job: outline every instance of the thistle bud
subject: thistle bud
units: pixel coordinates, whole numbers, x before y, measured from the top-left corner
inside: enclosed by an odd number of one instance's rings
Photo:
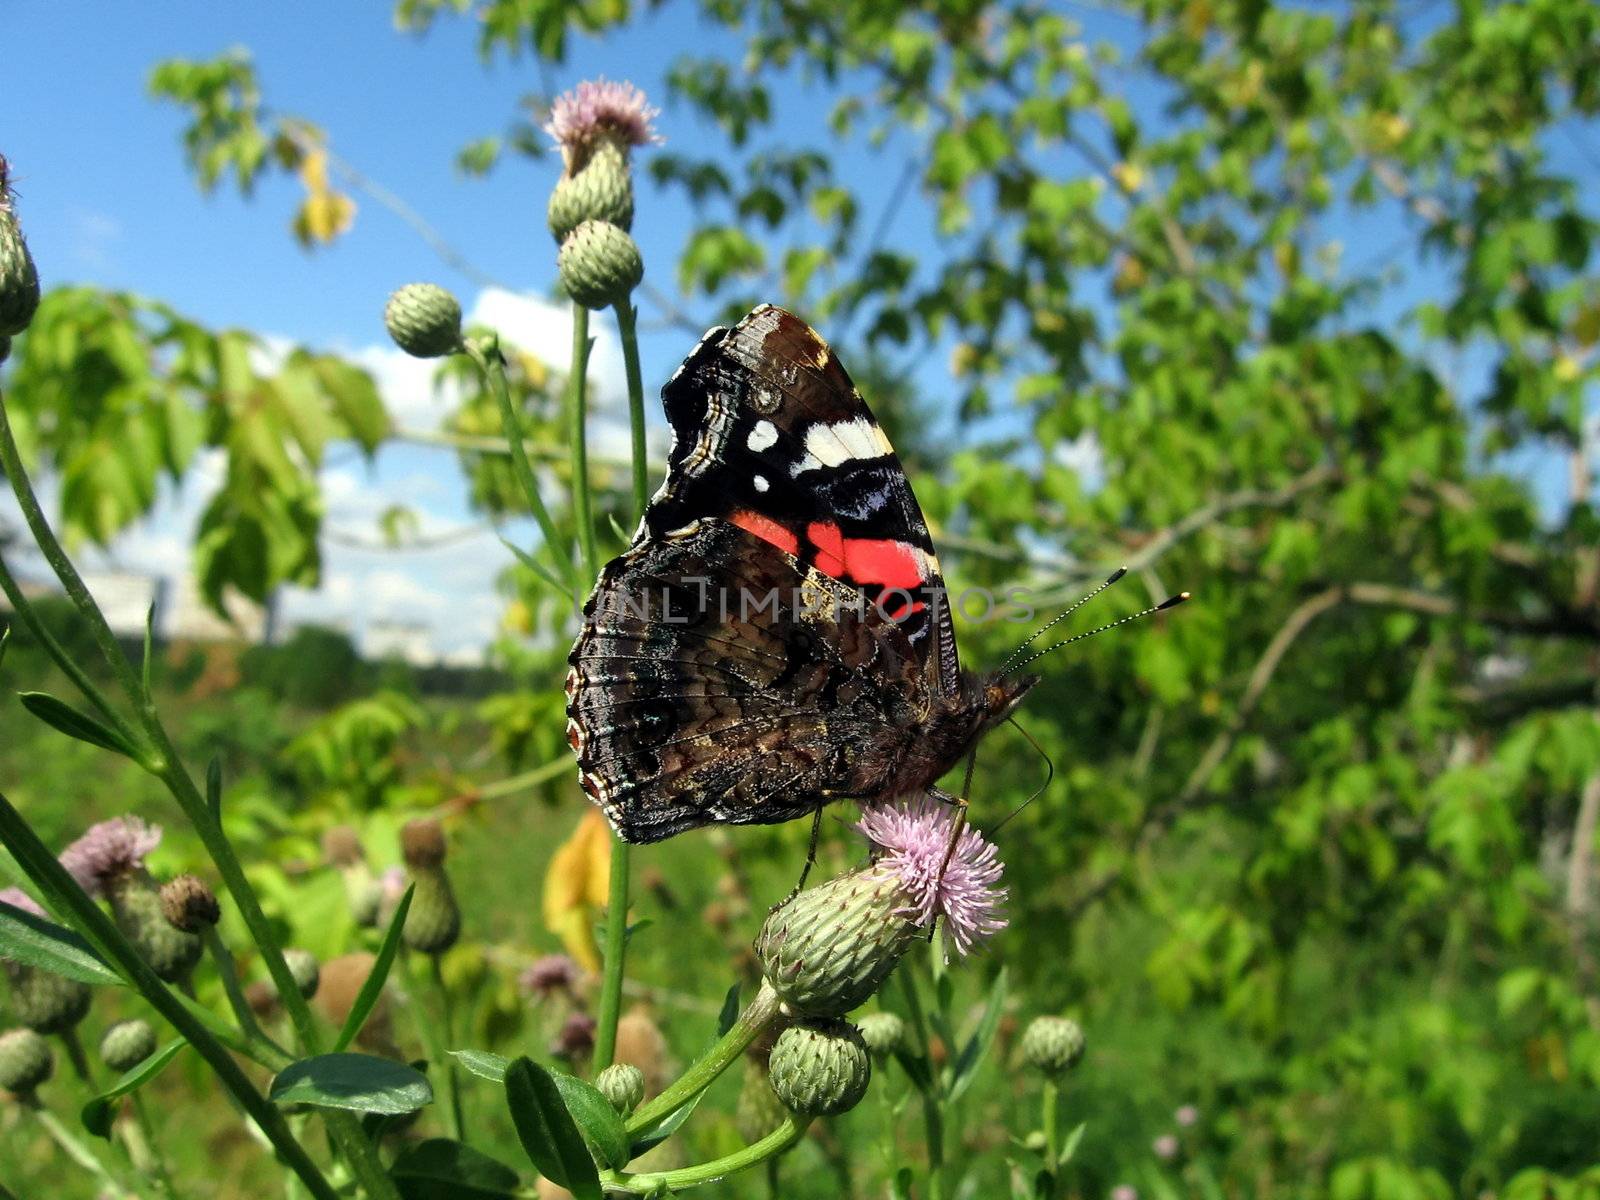
[[[547,210],[549,229],[559,245],[585,220],[594,220],[612,224],[625,231],[630,230],[634,212],[634,196],[625,148],[608,136],[595,142],[582,167],[573,174],[563,176],[552,193]]]
[[[46,1038],[31,1029],[14,1029],[0,1035],[0,1089],[22,1096],[30,1095],[53,1075],[54,1057]]]
[[[1021,1047],[1022,1057],[1028,1065],[1052,1077],[1061,1075],[1073,1068],[1082,1059],[1086,1043],[1082,1028],[1072,1019],[1052,1016],[1042,1016],[1035,1019],[1024,1032]]]
[[[309,951],[299,948],[288,948],[283,951],[283,957],[297,988],[302,996],[308,999],[316,995],[320,982],[320,966],[316,957]]]
[[[904,1047],[906,1034],[905,1023],[899,1015],[891,1012],[881,1011],[864,1015],[857,1023],[864,1042],[876,1061],[882,1062],[895,1052]]]
[[[405,352],[419,358],[441,357],[456,352],[462,345],[461,306],[450,292],[434,284],[418,283],[403,286],[392,293],[386,305],[384,316],[387,330],[393,341]]]
[[[602,309],[625,301],[642,279],[643,264],[639,249],[627,231],[616,225],[603,221],[587,220],[580,224],[562,242],[558,256],[558,273],[563,288],[575,302],[589,309]]]
[[[148,874],[140,870],[126,873],[107,882],[106,892],[118,927],[140,952],[155,973],[167,983],[186,980],[203,951],[199,937],[178,928],[168,920],[160,892]]]
[[[838,1115],[854,1107],[864,1095],[871,1077],[871,1060],[859,1031],[846,1021],[831,1019],[809,1021],[786,1028],[774,1045],[768,1063],[772,1089],[787,1108],[800,1115],[813,1117]]]
[[[859,1006],[876,991],[915,939],[918,927],[899,914],[907,901],[897,876],[887,870],[871,866],[841,876],[798,894],[768,916],[755,942],[755,952],[768,982],[793,1012],[815,1016],[840,1016]]]
[[[100,1058],[114,1071],[125,1072],[133,1069],[150,1057],[156,1051],[156,1037],[149,1023],[141,1019],[131,1019],[116,1023],[106,1030],[99,1044]]]
[[[160,890],[162,913],[173,927],[185,933],[197,934],[216,925],[220,919],[221,912],[216,896],[202,880],[192,874],[184,874],[171,879]]]
[[[594,1085],[621,1116],[626,1117],[642,1102],[645,1094],[645,1082],[643,1073],[636,1067],[627,1063],[616,1063],[599,1072]]]
[[[441,954],[455,944],[460,934],[460,911],[444,866],[446,847],[442,828],[436,820],[420,819],[406,824],[401,833],[402,851],[415,888],[403,933],[405,943],[412,949],[431,955]]]
[[[773,1131],[786,1117],[788,1111],[773,1089],[766,1065],[757,1059],[746,1058],[743,1080],[735,1111],[735,1125],[740,1136],[748,1143],[754,1143]]]
[[[30,323],[39,305],[41,292],[37,271],[13,209],[6,161],[0,156],[0,339],[24,332]],[[6,355],[0,352],[0,362]]]
[[[88,1012],[91,997],[88,985],[30,965],[0,957],[0,967],[9,985],[12,1012],[18,1022],[37,1032],[48,1035],[61,1033],[76,1026]],[[31,897],[20,889],[12,887],[0,891],[0,902],[42,918],[45,912]]]

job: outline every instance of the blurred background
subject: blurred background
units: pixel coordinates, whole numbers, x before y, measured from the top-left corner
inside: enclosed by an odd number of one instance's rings
[[[1595,508],[1600,449],[1600,10],[1586,0],[1270,4],[1256,0],[1066,2],[400,0],[395,6],[13,3],[0,12],[7,61],[0,141],[48,296],[0,377],[46,499],[118,631],[134,641],[155,602],[163,702],[194,765],[218,755],[230,782],[229,826],[285,935],[326,959],[365,944],[319,842],[332,825],[356,827],[375,870],[397,861],[396,830],[418,812],[446,816],[467,926],[446,973],[471,1010],[471,1045],[542,1049],[565,1015],[517,980],[534,956],[559,950],[589,964],[601,843],[586,838],[561,715],[572,612],[503,544],[536,545],[491,402],[464,370],[406,358],[383,338],[383,299],[414,278],[443,283],[512,346],[514,383],[551,494],[568,494],[562,388],[572,330],[544,210],[561,165],[541,127],[553,96],[584,78],[631,79],[660,107],[661,144],[636,152],[644,381],[652,396],[706,328],[768,300],[793,308],[831,340],[908,463],[953,589],[1027,587],[1041,621],[1123,563],[1131,575],[1082,618],[1110,620],[1188,587],[1197,603],[1054,655],[1019,718],[1056,767],[1049,787],[995,835],[1006,863],[1011,929],[952,975],[973,1014],[1002,970],[1010,983],[994,1055],[954,1121],[965,1196],[1001,1196],[1035,1086],[1011,1068],[1016,1028],[1039,1012],[1075,1016],[1090,1045],[1062,1104],[1087,1129],[1068,1177],[1075,1196],[1332,1196],[1342,1200],[1600,1194],[1600,527]],[[763,913],[793,882],[807,834],[801,827],[697,833],[637,854],[639,934],[630,963],[632,1012],[663,1069],[699,1049]],[[0,786],[57,846],[100,817],[131,811],[164,824],[163,871],[198,862],[195,843],[154,783],[46,730],[7,700]],[[884,1128],[914,1147],[920,1131],[869,1103],[795,1150],[786,1196],[887,1195]],[[621,355],[608,317],[597,321],[595,468],[605,511],[630,528]],[[974,786],[976,822],[992,829],[1043,784],[1047,767],[1014,729],[986,740]],[[259,1154],[227,1123],[201,1120],[174,1165],[221,1197],[258,1195]],[[41,1140],[0,1136],[0,1179],[23,1195],[93,1196]],[[0,514],[3,553],[75,639],[7,495]],[[957,617],[966,664],[996,664],[1028,627]],[[45,655],[19,638],[5,664],[10,690],[53,686]],[[825,828],[825,868],[857,858],[843,806]],[[158,1085],[180,1106],[204,1080],[182,1064]],[[732,1122],[708,1113],[698,1138],[726,1150]],[[651,404],[656,471],[666,432]],[[704,1195],[759,1195],[735,1180]]]

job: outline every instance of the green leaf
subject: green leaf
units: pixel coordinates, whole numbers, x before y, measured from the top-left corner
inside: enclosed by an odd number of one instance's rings
[[[334,1052],[345,1051],[359,1032],[379,1000],[400,946],[406,917],[411,903],[415,887],[414,883],[408,886],[396,909],[372,968],[364,982],[334,1044]]]
[[[707,1093],[702,1091],[691,1100],[671,1113],[636,1133],[631,1148],[631,1157],[636,1158],[667,1139],[685,1123]]]
[[[530,554],[503,537],[501,542],[511,551],[521,564],[556,591],[564,593],[567,589],[555,577],[550,570],[541,564]]]
[[[993,1042],[999,1023],[1007,988],[1007,971],[1002,967],[991,987],[985,1008],[976,1030],[963,1047],[956,1061],[948,1098],[948,1103],[955,1103],[970,1085]]]
[[[332,1053],[301,1060],[281,1070],[272,1082],[268,1097],[279,1104],[302,1103],[318,1107],[396,1115],[416,1111],[431,1102],[434,1095],[426,1077],[414,1068],[389,1059],[354,1053]]]
[[[136,1090],[161,1072],[189,1042],[179,1037],[125,1073],[107,1089],[89,1101],[81,1111],[80,1117],[83,1125],[91,1134],[103,1138],[110,1138],[116,1101]]]
[[[497,1083],[503,1083],[511,1060],[492,1052],[475,1050],[455,1050],[449,1052],[468,1072],[481,1078]]]
[[[517,1194],[520,1179],[514,1169],[464,1144],[445,1138],[431,1138],[403,1150],[390,1168],[390,1174],[403,1200],[507,1200]]]
[[[719,1013],[717,1025],[717,1036],[719,1040],[731,1029],[737,1020],[740,1010],[740,985],[736,982],[728,989]]]
[[[0,957],[41,969],[84,983],[106,986],[123,986],[123,981],[79,935],[48,920],[0,901]]]
[[[135,761],[139,760],[138,750],[118,733],[55,697],[43,692],[23,692],[18,695],[25,708],[35,716],[60,732],[74,738],[121,754]]]
[[[507,1067],[505,1079],[507,1104],[520,1141],[534,1166],[550,1181],[571,1191],[578,1200],[603,1200],[596,1168],[577,1126],[563,1101],[559,1087],[551,1074],[527,1057],[520,1057]]]
[[[606,1164],[614,1168],[624,1167],[631,1158],[629,1139],[621,1117],[596,1087],[585,1081],[561,1072],[551,1072],[563,1102],[584,1139]]]

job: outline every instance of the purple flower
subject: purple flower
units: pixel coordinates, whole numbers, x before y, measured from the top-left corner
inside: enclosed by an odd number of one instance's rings
[[[552,105],[549,119],[544,128],[564,151],[586,146],[603,131],[615,133],[628,146],[642,145],[658,140],[651,127],[651,122],[659,113],[659,109],[649,106],[643,92],[631,83],[606,81],[602,79],[580,82],[575,89],[559,96]]]
[[[0,891],[0,903],[5,903],[30,914],[43,918],[47,916],[42,908],[34,899],[21,889],[17,887],[8,887]]]
[[[1179,1150],[1179,1143],[1176,1136],[1169,1133],[1156,1137],[1152,1143],[1152,1149],[1155,1155],[1162,1160],[1169,1161],[1177,1157]]]
[[[1110,1200],[1138,1200],[1138,1192],[1132,1185],[1120,1184],[1113,1188],[1110,1194]]]
[[[594,1018],[584,1013],[572,1013],[567,1018],[550,1046],[551,1055],[573,1061],[584,1058],[593,1051],[597,1024]]]
[[[537,997],[543,998],[558,992],[569,992],[575,987],[580,975],[580,969],[574,960],[564,954],[549,954],[536,959],[520,976],[520,982],[523,988]]]
[[[148,825],[138,817],[129,816],[113,818],[94,825],[61,853],[59,862],[91,896],[103,896],[109,882],[123,875],[143,869],[145,857],[161,843],[162,827]]]
[[[963,829],[952,853],[950,848],[957,809],[926,796],[909,801],[875,806],[865,811],[856,828],[879,849],[878,862],[896,875],[912,900],[900,912],[924,926],[943,916],[947,939],[961,955],[1006,926],[1006,919],[999,913],[1007,891],[997,886],[1003,869],[995,848],[970,826]]]
[[[1199,1118],[1198,1109],[1193,1105],[1187,1104],[1178,1108],[1174,1114],[1174,1120],[1182,1128],[1189,1128],[1194,1126]]]

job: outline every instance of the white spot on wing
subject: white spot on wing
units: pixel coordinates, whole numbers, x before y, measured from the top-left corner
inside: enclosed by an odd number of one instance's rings
[[[769,421],[761,421],[756,423],[748,436],[747,445],[750,450],[758,453],[763,451],[775,444],[778,438],[778,432],[774,424]]]
[[[753,477],[754,485],[757,491],[764,493],[769,489],[769,481],[763,476],[758,474]]]
[[[857,417],[849,421],[814,425],[807,430],[805,441],[806,455],[794,464],[791,472],[796,475],[808,470],[839,466],[848,461],[880,458],[891,453],[892,449],[886,437],[876,423],[865,417]]]

